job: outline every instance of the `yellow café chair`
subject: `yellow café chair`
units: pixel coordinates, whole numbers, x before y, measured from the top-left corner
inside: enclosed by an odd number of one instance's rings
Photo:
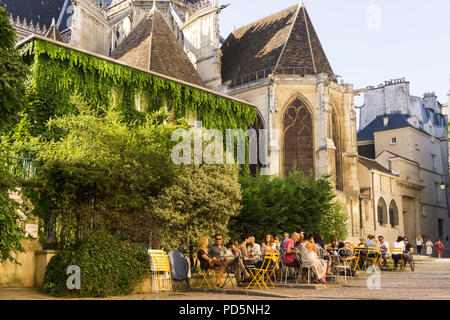
[[[250,284],[245,289],[254,288],[258,285],[260,289],[269,289],[266,283],[268,279],[271,284],[275,289],[275,287],[273,283],[270,278],[273,274],[276,269],[277,264],[279,260],[279,253],[266,253],[262,264],[260,268],[250,268],[248,269],[252,277]]]

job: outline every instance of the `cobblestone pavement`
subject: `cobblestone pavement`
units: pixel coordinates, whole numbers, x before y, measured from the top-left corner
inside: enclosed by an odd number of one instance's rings
[[[332,299],[378,299],[383,300],[398,299],[402,300],[407,299],[450,299],[450,259],[432,259],[424,261],[417,261],[415,272],[381,272],[380,289],[367,289],[367,278],[355,279],[350,281],[341,287],[315,290],[311,289],[283,288],[272,289],[268,291],[281,297],[266,297],[234,294],[226,295],[221,293],[185,292],[158,295],[154,294],[144,294],[107,298],[111,300],[239,300],[294,299],[309,300]],[[0,300],[38,300],[55,299],[39,293],[35,288],[0,288]]]

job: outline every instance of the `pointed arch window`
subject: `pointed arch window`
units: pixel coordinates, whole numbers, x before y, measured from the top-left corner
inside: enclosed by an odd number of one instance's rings
[[[283,118],[283,172],[286,177],[292,169],[296,168],[306,174],[315,173],[314,162],[313,123],[312,115],[309,110],[300,99],[295,99],[286,109]]]
[[[378,217],[378,221],[380,225],[385,225],[388,223],[387,218],[387,208],[386,203],[383,198],[380,198],[378,201],[377,209]]]
[[[336,189],[342,191],[343,189],[343,181],[342,158],[342,149],[341,128],[334,108],[331,117],[331,139],[332,139],[336,149],[334,153],[334,161],[335,163],[334,170],[336,185]]]
[[[398,208],[394,200],[392,200],[389,207],[389,217],[390,223],[392,227],[396,227],[399,225],[399,221]]]

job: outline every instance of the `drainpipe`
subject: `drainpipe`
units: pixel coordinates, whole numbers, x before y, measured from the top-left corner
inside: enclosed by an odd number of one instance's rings
[[[359,194],[359,208],[360,224],[360,233],[362,237],[364,236],[363,227],[363,223],[362,206],[362,196],[363,195]]]

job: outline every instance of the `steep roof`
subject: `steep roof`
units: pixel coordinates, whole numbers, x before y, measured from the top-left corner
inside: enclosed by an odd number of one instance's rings
[[[241,77],[257,73],[266,69],[279,73],[290,74],[316,74],[324,72],[330,75],[334,74],[307,12],[305,6],[295,5],[272,15],[237,29],[229,35],[222,47],[222,77],[223,81],[235,80]],[[266,76],[272,72],[266,72]]]
[[[398,113],[388,114],[387,116],[389,119],[388,126],[384,127],[384,115],[377,116],[377,118],[370,123],[364,128],[357,133],[357,138],[359,141],[372,140],[374,139],[374,132],[397,129],[407,127],[413,127],[407,120],[408,116]]]
[[[181,46],[178,42],[161,14],[158,10],[152,10],[134,29],[111,54],[111,57],[125,62],[133,66],[149,70],[191,83],[201,86],[205,86],[193,65]]]
[[[366,158],[360,156],[359,158],[359,162],[366,167],[366,168],[375,170],[388,174],[393,175],[393,173],[374,160]]]
[[[73,11],[70,11],[71,1],[61,0],[9,0],[2,0],[0,5],[6,8],[7,10],[14,18],[19,17],[21,21],[25,18],[28,23],[32,20],[35,25],[39,23],[40,27],[46,26],[48,29],[53,19],[58,20],[61,14],[63,14],[63,18],[59,26],[59,30],[63,31],[69,27],[67,24],[70,19],[69,18]],[[61,11],[65,9],[65,13]]]

